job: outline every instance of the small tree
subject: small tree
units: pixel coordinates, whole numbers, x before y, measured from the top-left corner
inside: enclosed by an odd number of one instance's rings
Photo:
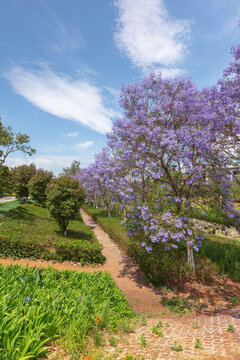
[[[50,214],[58,223],[61,232],[66,236],[67,234],[67,227],[70,220],[76,219],[81,205],[84,199],[84,190],[80,186],[78,181],[73,179],[68,176],[63,176],[52,180],[49,184],[46,191],[47,195],[47,206]]]
[[[20,199],[21,198],[27,197],[29,196],[28,183],[31,178],[35,173],[36,172],[36,168],[34,164],[29,164],[31,165],[23,165],[16,167],[15,166],[12,170],[12,183],[16,198]]]
[[[39,202],[41,207],[43,203],[45,203],[47,198],[46,193],[47,186],[53,176],[52,172],[44,171],[43,169],[39,169],[31,178],[28,184],[29,192],[33,199]]]
[[[2,125],[1,118],[0,119],[0,165],[4,164],[5,161],[10,154],[16,152],[16,151],[20,151],[30,156],[36,152],[36,150],[29,145],[29,143],[30,139],[28,135],[20,133],[14,133],[13,129],[10,127],[5,127]]]

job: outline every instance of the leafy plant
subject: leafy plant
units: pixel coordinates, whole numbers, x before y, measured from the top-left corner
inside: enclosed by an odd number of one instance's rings
[[[145,333],[142,333],[139,338],[140,342],[140,345],[143,347],[147,347],[147,343],[145,335]]]
[[[182,345],[180,344],[178,344],[178,340],[175,340],[174,343],[174,345],[170,347],[171,350],[176,351],[178,352],[183,350],[182,347]]]
[[[204,348],[202,344],[201,343],[200,339],[198,337],[197,339],[196,337],[195,342],[194,348],[197,349],[203,350]]]
[[[197,322],[193,322],[192,327],[195,329],[199,328],[199,326]]]
[[[168,299],[164,299],[162,302],[163,305],[168,307],[172,312],[179,313],[181,314],[191,312],[193,307],[196,302],[196,300],[194,297],[182,298],[175,297]]]
[[[163,336],[162,327],[162,322],[160,321],[159,320],[158,324],[154,325],[152,328],[152,332],[153,334],[158,336],[161,337]]]
[[[112,337],[109,337],[109,342],[110,346],[115,347],[117,344],[117,338],[113,337],[115,336],[110,336]]]
[[[233,332],[231,333],[235,332],[235,329],[233,325],[232,324],[228,324],[227,331],[229,332]]]

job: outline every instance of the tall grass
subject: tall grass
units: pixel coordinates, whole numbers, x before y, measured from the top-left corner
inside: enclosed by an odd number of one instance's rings
[[[15,360],[36,359],[44,354],[51,339],[62,337],[62,344],[75,355],[80,353],[87,344],[88,336],[105,329],[116,329],[123,319],[129,319],[135,315],[127,302],[124,295],[117,289],[113,280],[108,273],[88,273],[68,271],[58,272],[54,269],[40,271],[35,268],[23,268],[19,266],[12,266],[8,267],[0,266],[0,322],[1,326],[0,339],[0,359],[7,360]],[[99,317],[99,322],[95,321]]]
[[[240,281],[240,243],[235,240],[231,240],[227,241],[219,236],[214,236],[214,240],[207,239],[203,241],[202,245],[200,249],[200,254],[207,257],[217,264],[222,274],[228,274],[235,280]]]

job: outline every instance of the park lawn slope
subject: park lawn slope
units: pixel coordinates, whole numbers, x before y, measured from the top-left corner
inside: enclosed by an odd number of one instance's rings
[[[137,236],[131,238],[126,235],[126,230],[122,223],[123,218],[113,213],[108,217],[107,212],[100,208],[97,209],[88,204],[84,204],[84,208],[88,213],[109,235],[119,246],[123,250],[135,261],[138,263],[149,281],[157,285],[166,283],[174,286],[182,283],[186,280],[187,268],[185,268],[186,260],[186,250],[180,247],[177,251],[173,250],[166,252],[161,245],[156,244],[155,252],[147,254],[145,249],[140,246],[141,238]],[[233,280],[240,281],[240,242],[215,235],[206,235],[206,239],[204,240],[201,248],[199,254],[195,254],[196,266],[198,280],[207,283],[211,282],[211,277],[215,275],[219,270],[221,274],[229,274]]]
[[[97,339],[101,338],[104,332],[116,332],[123,322],[128,322],[136,316],[125,297],[116,286],[109,273],[96,272],[92,273],[69,271],[58,271],[54,269],[47,269],[25,268],[18,266],[0,266],[0,305],[1,309],[0,316],[1,327],[0,338],[0,358],[12,360],[37,359],[41,356],[46,355],[45,351],[53,340],[59,338],[58,342],[67,350],[71,351],[72,358],[80,359],[82,352],[88,352],[89,338]]]
[[[17,207],[20,205],[20,200],[14,200],[12,201],[8,201],[0,203],[0,217],[3,217],[8,211]]]
[[[50,217],[46,208],[42,208],[33,204],[25,204],[8,211],[0,224],[0,256],[19,258],[38,258],[48,260],[65,261],[63,260],[79,262],[82,264],[101,264],[105,261],[105,257],[101,254],[102,246],[98,242],[92,230],[82,222],[80,214],[78,220],[70,221],[68,228],[68,232],[67,237],[63,236],[59,231],[57,223]]]

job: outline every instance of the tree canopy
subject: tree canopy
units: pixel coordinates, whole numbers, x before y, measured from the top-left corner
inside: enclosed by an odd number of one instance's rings
[[[16,151],[20,151],[30,156],[34,154],[36,150],[30,146],[29,141],[30,143],[30,139],[27,134],[19,133],[15,133],[12,128],[13,127],[4,127],[0,117],[0,165],[3,165],[10,154],[16,152]]]

